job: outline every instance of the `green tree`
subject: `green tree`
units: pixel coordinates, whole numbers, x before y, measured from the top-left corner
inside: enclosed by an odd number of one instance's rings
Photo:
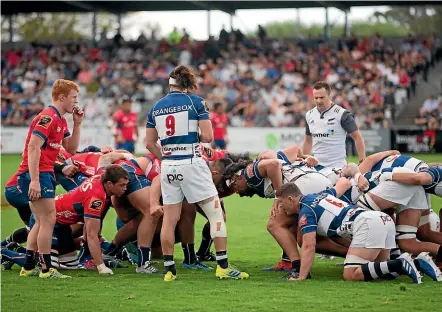
[[[421,6],[417,7],[392,7],[385,12],[376,11],[372,16],[379,21],[383,20],[387,22],[390,22],[405,28],[407,32],[415,35],[420,34],[430,34],[434,32],[440,32],[442,28],[442,7],[434,6]]]
[[[264,26],[269,37],[279,38],[300,36],[305,37],[320,37],[324,35],[324,25],[316,24],[309,25],[299,24],[294,21],[285,21],[283,22],[274,22],[267,24]],[[391,22],[372,22],[368,21],[362,22],[353,22],[351,25],[350,31],[357,36],[373,35],[376,33],[386,36],[403,36],[407,34],[407,30],[395,23]],[[331,24],[331,33],[332,37],[341,37],[344,33],[344,25],[340,24]]]

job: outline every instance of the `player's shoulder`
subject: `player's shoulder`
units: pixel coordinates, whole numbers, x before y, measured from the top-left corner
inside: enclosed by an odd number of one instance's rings
[[[192,100],[196,100],[202,102],[204,101],[204,98],[196,94],[192,93],[188,93],[187,96],[189,96]]]
[[[331,109],[331,111],[332,113],[342,115],[346,113],[349,113],[346,109],[341,106],[340,106],[336,104],[334,104]]]

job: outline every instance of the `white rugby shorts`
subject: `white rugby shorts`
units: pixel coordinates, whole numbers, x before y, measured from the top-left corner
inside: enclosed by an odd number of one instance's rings
[[[182,202],[185,198],[190,203],[196,203],[217,195],[218,193],[216,188],[213,182],[211,173],[205,161],[201,158],[194,158],[177,161],[162,161],[161,168],[161,183],[163,204],[174,204]]]
[[[391,249],[396,247],[395,237],[396,233],[395,223],[391,217],[384,213],[379,211],[364,211],[357,216],[353,223],[352,230],[353,236],[350,248],[359,248],[382,249]]]
[[[407,185],[392,181],[383,181],[377,186],[368,192],[379,197],[394,203],[398,204],[396,209],[396,213],[399,213],[407,209],[417,209],[424,210],[429,209],[427,198],[424,190],[422,186],[414,185]]]

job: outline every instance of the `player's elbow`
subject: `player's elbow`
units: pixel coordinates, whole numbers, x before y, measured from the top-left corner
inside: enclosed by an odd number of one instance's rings
[[[201,132],[200,137],[200,141],[203,143],[211,143],[213,140],[213,133],[212,131],[208,131],[206,132]]]

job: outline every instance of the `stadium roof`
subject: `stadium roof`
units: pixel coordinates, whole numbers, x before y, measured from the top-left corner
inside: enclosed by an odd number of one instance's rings
[[[342,10],[347,10],[351,7],[358,6],[410,6],[414,5],[418,6],[436,4],[439,2],[432,1],[418,0],[416,1],[310,1],[2,1],[1,10],[1,15],[12,15],[20,13],[45,12],[90,12],[94,11],[115,13],[114,14],[127,12],[142,11],[172,11],[195,10],[220,10],[229,13],[233,13],[237,10],[246,9],[298,8],[329,7],[335,7]]]

